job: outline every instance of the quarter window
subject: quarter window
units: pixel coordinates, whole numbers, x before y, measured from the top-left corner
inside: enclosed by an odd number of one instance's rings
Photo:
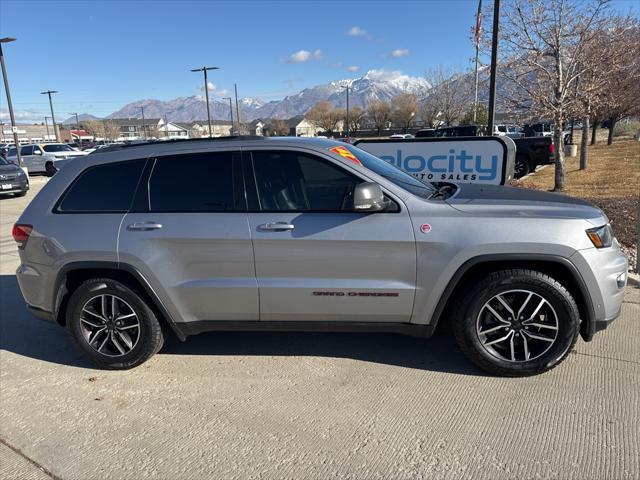
[[[233,169],[233,152],[218,152],[213,153],[173,156],[158,158],[153,168],[149,182],[149,205],[150,211],[166,212],[221,212],[234,210],[235,204]]]
[[[290,151],[255,151],[252,156],[261,211],[353,211],[353,193],[355,186],[362,180],[327,161],[298,152]]]
[[[96,212],[123,213],[129,210],[145,161],[144,159],[105,164],[89,168],[79,175],[60,201],[57,211],[63,213]]]

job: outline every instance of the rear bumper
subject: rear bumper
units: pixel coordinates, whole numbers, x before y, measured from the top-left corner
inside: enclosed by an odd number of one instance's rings
[[[54,324],[58,324],[57,323],[54,316],[52,312],[49,312],[34,306],[27,304],[27,308],[29,312],[37,318]]]

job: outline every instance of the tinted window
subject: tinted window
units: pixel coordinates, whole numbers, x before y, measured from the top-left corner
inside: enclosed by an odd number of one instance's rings
[[[28,155],[32,155],[34,147],[31,145],[27,146],[21,147],[20,154],[24,156]]]
[[[46,152],[54,152],[69,151],[73,151],[73,150],[70,146],[66,145],[56,144],[49,144],[51,145],[46,145],[43,147]]]
[[[158,158],[153,169],[149,183],[149,205],[151,211],[215,212],[235,210],[232,152],[213,153],[175,156]]]
[[[326,161],[297,152],[282,151],[278,152],[253,152],[253,162],[261,209],[272,211],[329,211],[352,210],[353,206],[353,192],[355,185],[361,182],[357,177]]]
[[[58,208],[58,212],[126,212],[129,208],[140,176],[146,160],[135,160],[123,162],[107,164],[91,167],[83,172],[71,186],[62,199]]]

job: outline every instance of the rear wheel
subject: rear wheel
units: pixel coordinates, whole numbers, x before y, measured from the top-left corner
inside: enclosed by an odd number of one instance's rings
[[[514,170],[514,178],[522,178],[530,173],[531,169],[529,162],[527,158],[522,156],[517,156],[516,158]]]
[[[488,372],[504,376],[525,376],[538,374],[551,369],[564,360],[576,342],[579,331],[579,313],[574,300],[568,291],[554,279],[540,272],[529,270],[505,270],[490,274],[462,298],[454,314],[453,331],[457,342],[463,352],[477,365]]]
[[[45,165],[45,172],[46,176],[51,177],[57,172],[57,170],[53,163],[54,162],[47,162]]]
[[[110,369],[127,369],[140,365],[161,349],[164,341],[164,336],[160,323],[151,309],[141,297],[126,285],[115,280],[103,278],[89,280],[83,283],[71,296],[67,310],[67,325],[76,346],[92,361],[100,367]]]

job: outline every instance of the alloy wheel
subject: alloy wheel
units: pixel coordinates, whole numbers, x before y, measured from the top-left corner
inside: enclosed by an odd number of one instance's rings
[[[559,322],[556,312],[549,302],[541,295],[532,291],[521,289],[502,292],[494,296],[485,303],[478,314],[476,325],[477,334],[481,344],[488,353],[501,360],[512,362],[521,362],[530,361],[540,357],[550,349],[558,337]]]
[[[95,350],[101,354],[113,357],[125,355],[131,351],[137,344],[140,336],[141,324],[135,311],[125,300],[115,295],[103,294],[90,298],[82,308],[80,316],[80,326],[85,341]]]

